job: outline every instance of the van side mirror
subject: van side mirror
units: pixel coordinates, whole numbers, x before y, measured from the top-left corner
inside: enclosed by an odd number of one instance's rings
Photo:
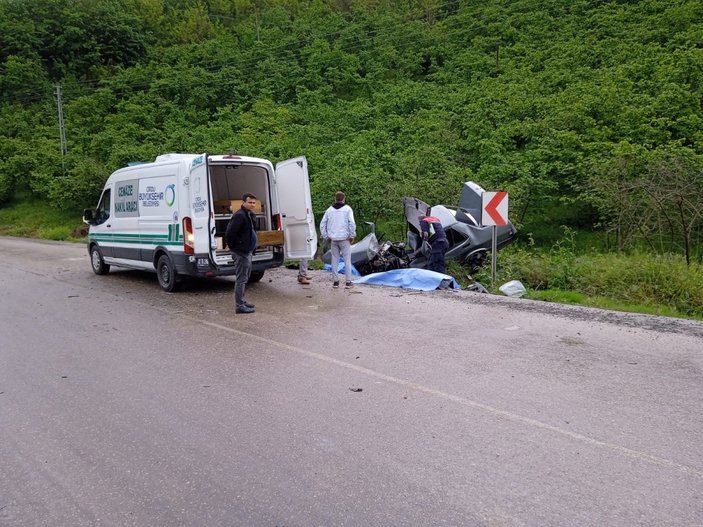
[[[83,216],[83,222],[87,224],[91,224],[94,218],[93,217],[93,213],[92,209],[84,209]]]

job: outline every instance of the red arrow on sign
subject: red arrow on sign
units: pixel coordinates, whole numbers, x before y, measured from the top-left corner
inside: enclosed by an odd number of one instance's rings
[[[507,225],[507,221],[501,214],[497,209],[501,203],[505,198],[507,196],[507,192],[499,192],[501,191],[495,193],[494,197],[488,203],[485,208],[486,213],[489,215],[496,225],[502,226],[503,225]]]

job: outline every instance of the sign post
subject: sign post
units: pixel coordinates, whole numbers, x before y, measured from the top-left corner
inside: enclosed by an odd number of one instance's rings
[[[495,284],[497,265],[497,226],[508,225],[508,192],[484,192],[482,195],[482,225],[487,226],[492,226],[492,243],[491,250],[492,272],[492,280]]]
[[[496,275],[497,271],[497,226],[493,224],[492,229],[492,244],[491,248],[492,254],[491,252],[492,274],[492,282],[495,286]]]

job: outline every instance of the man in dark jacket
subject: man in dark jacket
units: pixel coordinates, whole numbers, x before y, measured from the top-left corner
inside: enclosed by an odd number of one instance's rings
[[[255,229],[255,216],[253,211],[257,204],[257,197],[247,192],[242,198],[242,207],[231,216],[226,232],[227,244],[232,254],[235,271],[235,284],[234,288],[236,313],[255,313],[254,305],[244,301],[245,288],[250,276],[252,265],[252,256],[256,247],[257,239]]]
[[[428,208],[427,215],[421,218],[420,223],[423,241],[428,241],[431,247],[427,265],[428,269],[439,273],[446,274],[444,255],[448,249],[449,245],[445,231],[439,219],[430,215],[430,211]]]

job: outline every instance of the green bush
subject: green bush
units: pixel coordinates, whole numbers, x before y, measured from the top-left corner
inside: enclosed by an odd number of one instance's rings
[[[13,174],[0,170],[0,206],[10,201],[14,195],[15,187],[15,183]]]

